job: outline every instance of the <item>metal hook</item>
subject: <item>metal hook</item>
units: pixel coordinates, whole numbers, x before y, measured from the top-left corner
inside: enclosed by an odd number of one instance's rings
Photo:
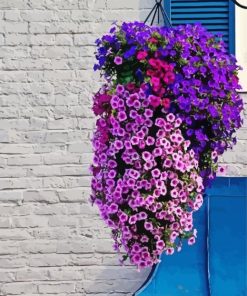
[[[158,23],[159,25],[160,21],[160,15],[162,15],[164,22],[165,25],[169,27],[172,27],[171,22],[165,10],[162,5],[162,0],[155,0],[155,2],[156,2],[154,6],[151,10],[144,22],[145,23],[152,17],[151,23],[151,27],[153,25],[155,18],[157,15]],[[153,13],[153,17],[152,15]]]
[[[236,0],[232,0],[232,2],[241,8],[246,9],[247,9],[247,6],[245,6],[241,4]]]

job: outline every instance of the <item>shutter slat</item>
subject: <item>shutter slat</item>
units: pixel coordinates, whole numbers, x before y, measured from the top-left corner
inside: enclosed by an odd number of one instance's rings
[[[186,7],[182,8],[179,6],[178,8],[174,7],[173,9],[173,13],[193,13],[202,12],[202,9],[204,13],[213,13],[217,12],[222,13],[227,13],[228,15],[228,7],[207,7],[201,8],[195,7]]]
[[[218,19],[219,23],[223,17],[224,18],[228,20],[228,13],[195,13],[194,18],[195,19],[205,19],[203,18],[212,19]],[[176,18],[174,19],[189,19],[191,18],[191,14],[187,14],[187,15],[183,13],[184,14],[180,13],[182,14],[176,14]]]
[[[193,23],[197,23],[213,25],[218,25],[217,28],[217,29],[221,29],[221,24],[223,29],[224,28],[228,29],[228,23],[227,19],[220,20],[214,19],[203,19],[199,18],[199,19],[196,18],[192,19],[188,19],[182,18],[180,19],[172,19],[172,23],[175,24],[184,24],[189,23],[189,24]]]
[[[228,5],[227,1],[217,2],[212,2],[206,1],[208,2],[201,1],[191,2],[193,1],[189,1],[183,2],[185,1],[180,1],[175,3],[174,4],[173,1],[171,3],[173,7],[182,7],[180,6],[187,7],[228,7]]]

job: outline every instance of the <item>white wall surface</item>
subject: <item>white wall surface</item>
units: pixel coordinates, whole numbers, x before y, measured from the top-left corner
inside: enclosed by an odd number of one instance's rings
[[[153,1],[126,0],[122,1],[112,0],[0,0],[0,191],[0,296],[18,295],[35,296],[39,295],[74,296],[96,295],[101,296],[131,295],[143,282],[147,273],[137,273],[132,266],[120,267],[111,246],[109,231],[98,217],[96,209],[91,207],[88,203],[90,180],[88,169],[92,156],[90,139],[95,122],[91,109],[92,93],[101,86],[98,77],[92,70],[94,59],[94,40],[107,30],[113,21],[144,19]],[[238,134],[239,142],[234,151],[223,158],[229,165],[231,175],[247,175],[246,162],[246,148],[247,138],[246,125]]]

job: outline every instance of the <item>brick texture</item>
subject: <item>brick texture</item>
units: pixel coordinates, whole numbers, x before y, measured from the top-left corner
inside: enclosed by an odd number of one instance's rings
[[[92,158],[90,139],[95,122],[91,109],[91,95],[100,85],[99,77],[92,70],[94,59],[94,40],[107,30],[114,20],[143,20],[153,3],[151,0],[138,1],[134,0],[117,1],[111,0],[0,0],[0,236],[0,295],[35,295],[80,296],[89,295],[108,296],[130,295],[145,281],[148,271],[139,273],[131,266],[120,267],[116,256],[112,250],[109,231],[98,217],[96,209],[91,207],[88,202],[90,191],[90,179],[88,168]],[[229,163],[229,175],[247,175],[246,155],[247,127],[246,123],[238,134],[239,141],[233,152],[227,153],[221,161]]]

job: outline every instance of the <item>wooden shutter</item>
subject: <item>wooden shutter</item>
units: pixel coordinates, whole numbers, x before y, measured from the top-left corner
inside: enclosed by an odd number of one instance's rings
[[[169,0],[165,0],[165,7],[171,20],[173,26],[184,24],[200,23],[204,26],[210,31],[214,33],[222,33],[224,41],[227,43],[230,52],[234,54],[235,48],[235,14],[234,5],[231,0]]]

